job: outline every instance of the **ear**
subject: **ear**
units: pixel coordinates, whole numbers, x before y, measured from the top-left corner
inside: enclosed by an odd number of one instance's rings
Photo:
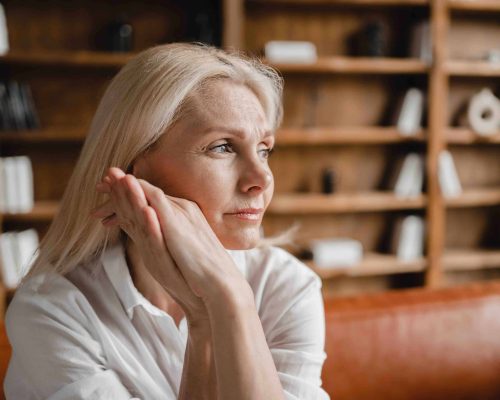
[[[127,173],[134,175],[137,178],[143,178],[146,176],[147,168],[147,164],[145,159],[142,154],[132,161],[127,171]]]

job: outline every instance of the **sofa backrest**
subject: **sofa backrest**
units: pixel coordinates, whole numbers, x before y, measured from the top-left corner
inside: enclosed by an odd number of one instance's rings
[[[500,399],[500,282],[434,290],[418,289],[352,298],[330,298],[325,300],[326,328],[326,348],[327,358],[323,370],[323,386],[334,400],[383,400],[482,399]]]

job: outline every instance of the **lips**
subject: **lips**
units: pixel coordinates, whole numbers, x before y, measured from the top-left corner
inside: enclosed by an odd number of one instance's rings
[[[247,208],[243,209],[240,209],[228,214],[242,220],[253,221],[260,221],[263,212],[263,208]]]
[[[240,209],[235,211],[229,214],[260,214],[264,211],[263,210],[262,208],[246,208],[244,209]]]

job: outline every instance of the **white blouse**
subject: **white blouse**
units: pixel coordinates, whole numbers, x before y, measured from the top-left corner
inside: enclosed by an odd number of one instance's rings
[[[16,293],[6,313],[6,328],[13,351],[4,385],[6,399],[114,399],[176,399],[179,392],[188,331],[185,317],[178,328],[171,316],[153,305],[135,288],[128,269],[123,246],[119,244],[108,249],[94,262],[77,267],[64,277],[56,274],[42,275],[29,279]],[[321,293],[321,281],[315,273],[287,252],[275,247],[229,252],[253,290],[257,311],[287,399],[330,399],[321,386],[321,369],[326,356],[324,349],[324,311]]]

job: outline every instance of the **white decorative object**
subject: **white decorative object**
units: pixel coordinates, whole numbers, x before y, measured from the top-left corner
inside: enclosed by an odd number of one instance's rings
[[[6,287],[11,289],[16,288],[23,277],[28,271],[37,254],[36,252],[39,244],[39,240],[37,232],[33,229],[29,229],[21,232],[7,232],[0,235],[0,261],[3,283]]]
[[[438,162],[438,177],[440,185],[441,191],[444,197],[449,198],[456,197],[462,193],[462,188],[451,153],[447,150],[443,150],[439,155]]]
[[[431,33],[430,24],[428,20],[424,20],[414,26],[412,33],[410,45],[410,57],[417,58],[430,64],[432,60],[432,52]]]
[[[274,63],[314,63],[317,59],[317,54],[316,47],[313,43],[305,41],[268,41],[265,46],[265,56],[268,61]]]
[[[500,128],[500,101],[489,88],[485,88],[471,98],[467,112],[467,119],[470,126],[479,136],[489,136],[498,132]]]
[[[0,3],[0,55],[3,55],[9,52],[9,46],[8,33],[6,19],[4,9],[2,5]]]
[[[2,269],[2,276],[3,284],[8,288],[15,288],[18,283],[17,263],[16,254],[15,233],[8,232],[6,233],[0,234],[0,261]]]
[[[424,95],[421,89],[415,88],[410,88],[405,95],[397,121],[397,128],[401,135],[406,136],[411,136],[417,134],[422,128],[422,121],[424,106]]]
[[[423,257],[424,243],[424,233],[425,227],[423,218],[419,216],[411,215],[403,218],[400,222],[400,226],[397,233],[398,240],[396,252],[397,258],[403,261],[412,261]]]
[[[340,268],[353,266],[361,262],[363,257],[363,251],[362,244],[356,240],[344,238],[338,238],[334,239],[327,239],[315,240],[311,242],[311,249],[313,256],[313,260],[318,268]]]
[[[11,213],[25,213],[31,211],[34,205],[34,186],[32,166],[30,159],[26,156],[18,156],[14,157],[6,157],[0,159],[0,212]]]
[[[396,196],[402,198],[418,197],[422,193],[424,177],[424,159],[422,155],[417,153],[411,153],[406,155],[396,182],[394,190]]]

